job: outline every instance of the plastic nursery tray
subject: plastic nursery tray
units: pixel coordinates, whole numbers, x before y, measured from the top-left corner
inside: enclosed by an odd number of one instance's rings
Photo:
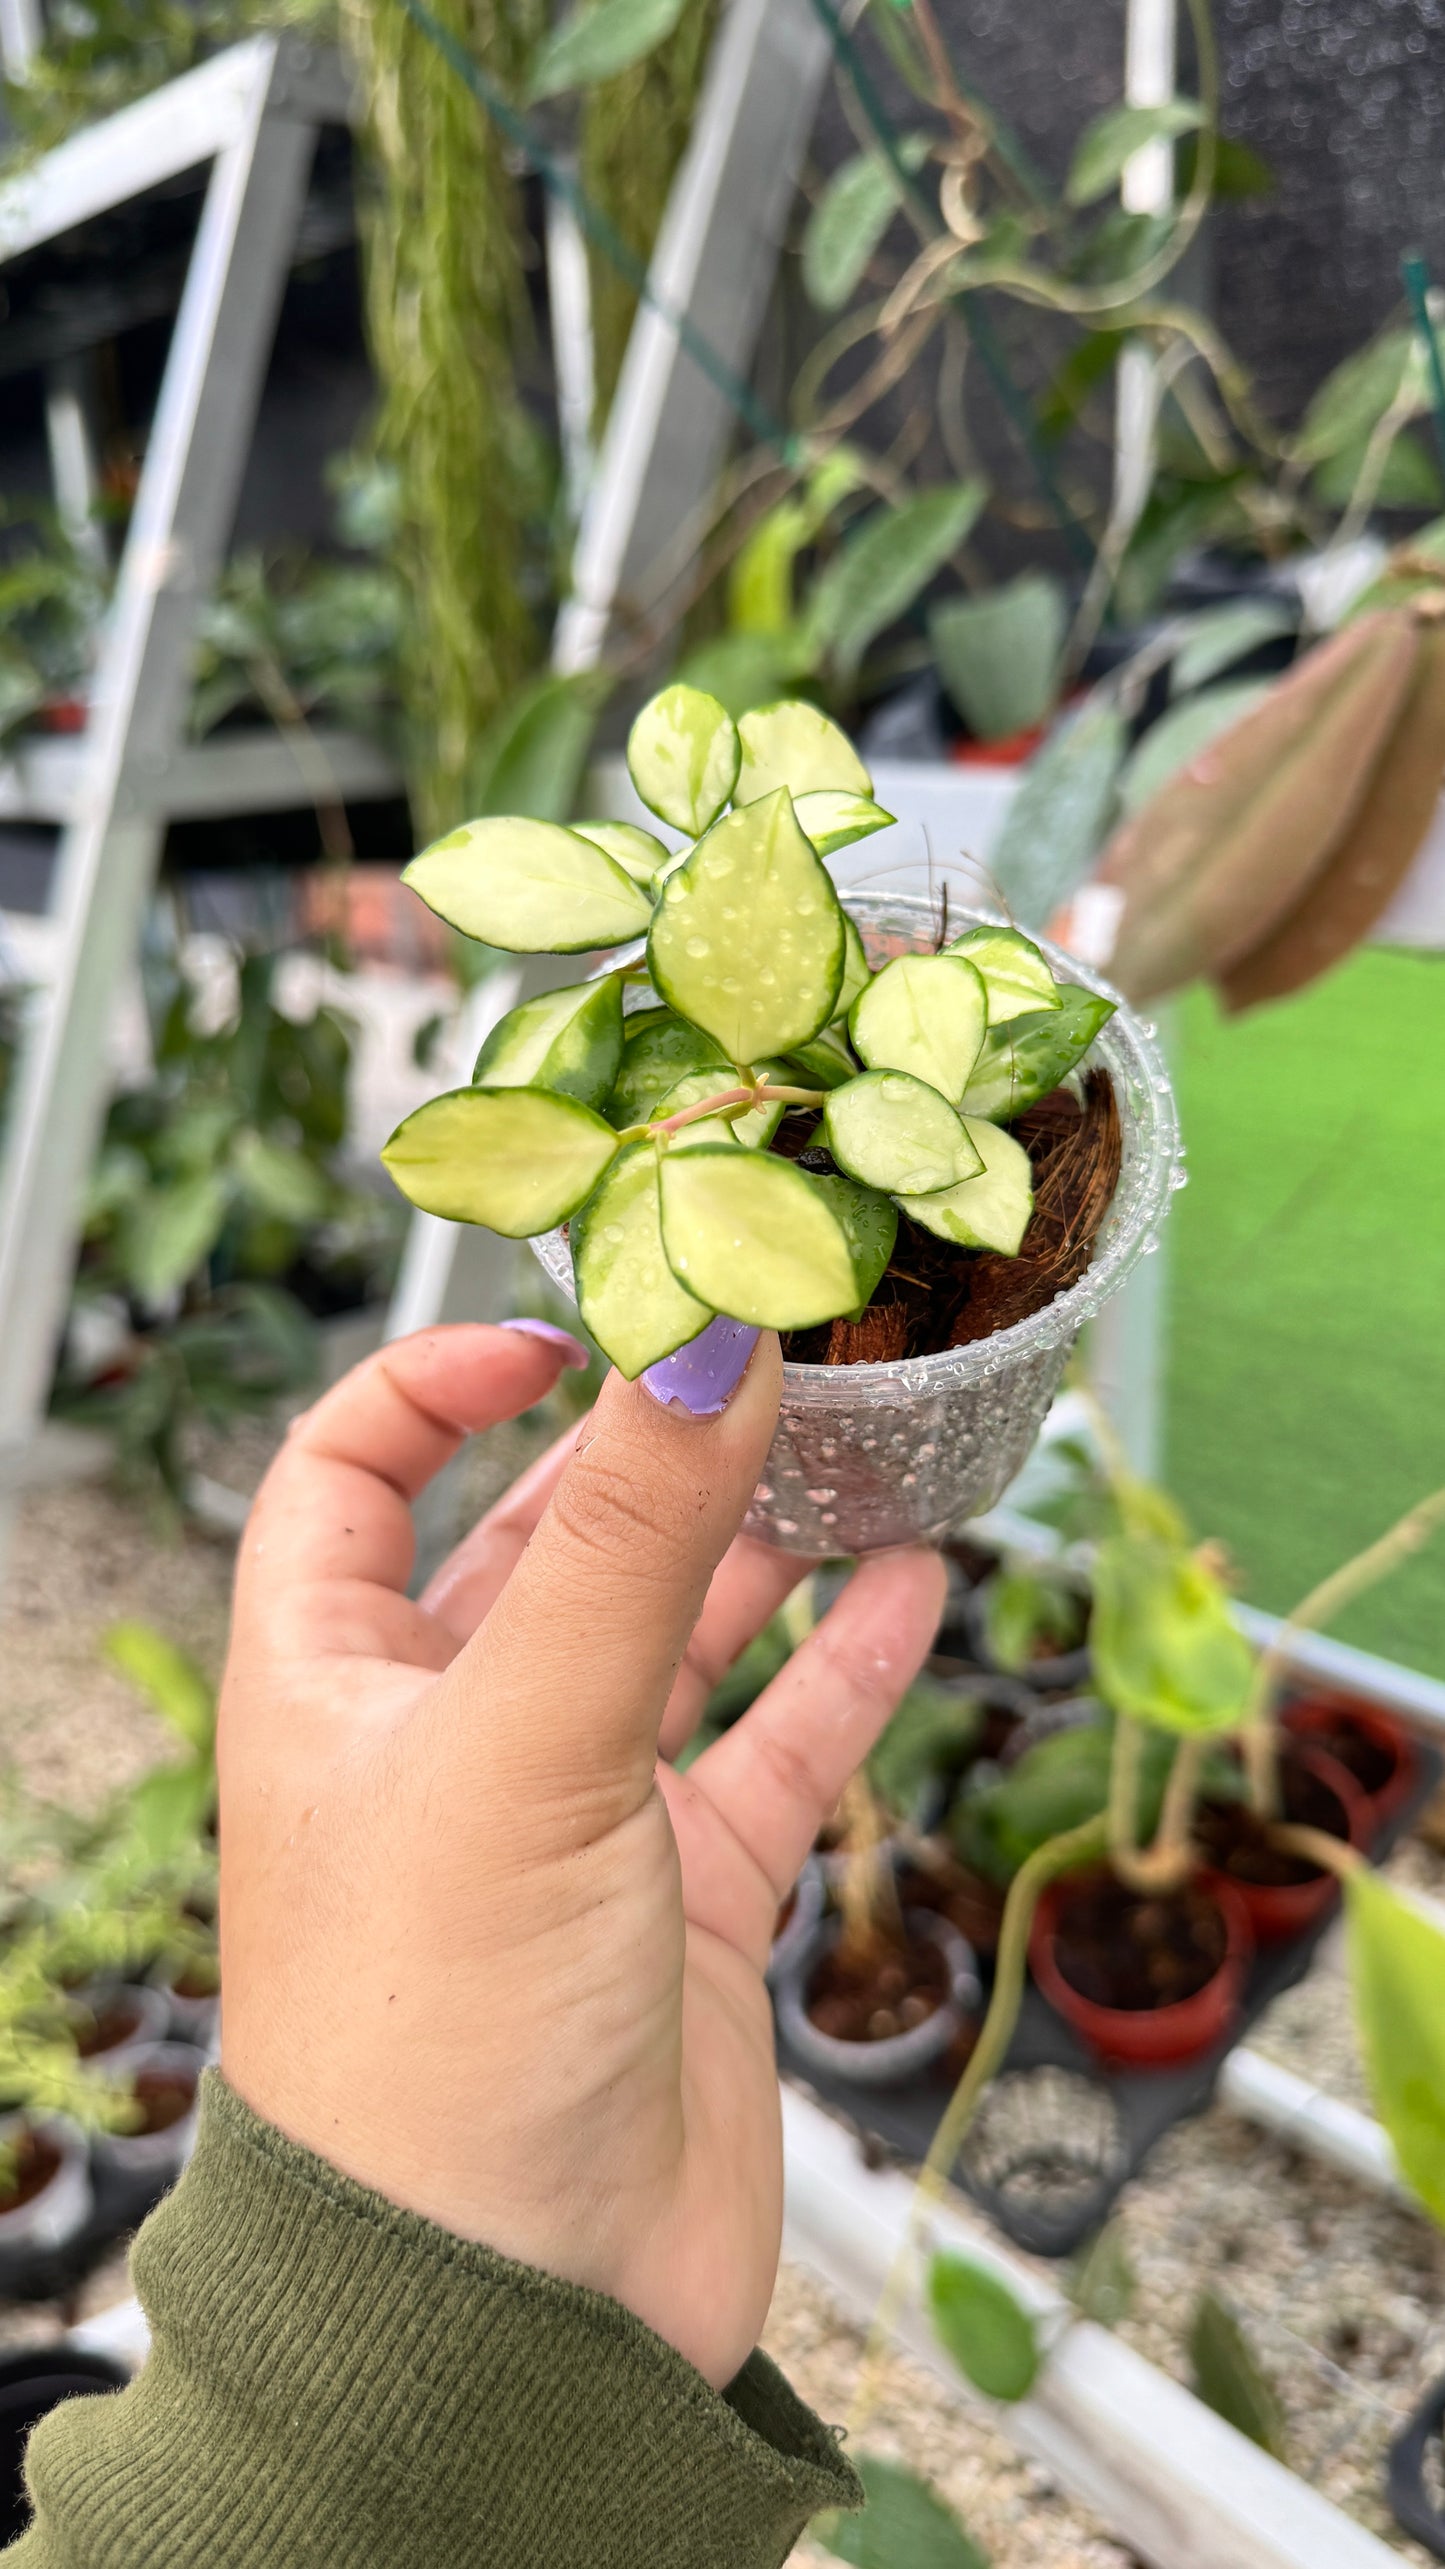
[[[954,2177],[1017,2246],[1045,2256],[1071,2255],[1102,2224],[1122,2188],[1166,2131],[1209,2105],[1223,2061],[1275,1998],[1306,1976],[1321,1937],[1338,1913],[1336,1903],[1309,1932],[1257,1955],[1231,2040],[1184,2066],[1144,2072],[1105,2072],[1030,1983],[1003,2070],[990,2089]],[[847,2120],[867,2151],[917,2166],[924,2159],[956,2080],[945,2066],[892,2089],[865,2091],[851,2081],[801,2068],[779,2036],[779,2069]],[[1411,1826],[1445,1773],[1445,1757],[1421,1744],[1416,1788],[1371,1843],[1371,1856],[1384,1857]],[[1031,2182],[1026,2171],[1051,2165],[1055,2173]]]

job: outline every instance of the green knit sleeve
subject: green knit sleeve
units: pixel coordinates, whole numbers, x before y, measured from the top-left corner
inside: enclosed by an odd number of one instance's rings
[[[134,2384],[118,2395],[69,2402],[39,2425],[28,2458],[35,2524],[2,2558],[10,2569],[356,2569],[728,2569],[778,2569],[813,2512],[861,2503],[861,2489],[832,2437],[760,2354],[722,2396],[621,2306],[462,2241],[360,2187],[264,2123],[212,2071],[205,2080],[200,2136],[188,2173],[138,2236],[133,2273],[153,2331],[152,2354]]]

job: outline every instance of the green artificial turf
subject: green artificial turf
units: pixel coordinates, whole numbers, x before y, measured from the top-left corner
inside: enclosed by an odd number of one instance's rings
[[[1169,1222],[1168,1478],[1198,1531],[1224,1537],[1251,1601],[1281,1612],[1445,1477],[1445,957],[1369,949],[1301,997],[1228,1021],[1208,993],[1193,992],[1178,1012],[1175,1062],[1191,1175]],[[1445,1531],[1424,1553],[1340,1619],[1338,1636],[1445,1677]]]

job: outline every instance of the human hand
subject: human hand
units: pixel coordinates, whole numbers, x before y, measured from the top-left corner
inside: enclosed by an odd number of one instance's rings
[[[264,1483],[243,1539],[219,1733],[224,2075],[256,2111],[356,2179],[458,2234],[620,2300],[721,2389],[751,2353],[772,2295],[781,2229],[781,2137],[770,2011],[763,1976],[777,1915],[817,1831],[930,1648],[945,1592],[942,1563],[922,1550],[872,1557],[747,1715],[681,1775],[657,1760],[661,1726],[675,1748],[693,1727],[712,1684],[809,1566],[737,1535],[772,1436],[782,1374],[776,1338],[765,1336],[722,1414],[695,1419],[614,1376],[591,1413],[466,1538],[419,1603],[407,1599],[413,1500],[468,1434],[531,1407],[557,1380],[564,1347],[519,1331],[469,1324],[394,1343],[347,1378],[298,1423]]]

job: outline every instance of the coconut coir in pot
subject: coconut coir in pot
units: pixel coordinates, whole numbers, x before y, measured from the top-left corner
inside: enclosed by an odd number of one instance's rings
[[[1082,1277],[1118,1181],[1122,1158],[1122,1134],[1115,1095],[1108,1075],[1096,1069],[1088,1074],[1082,1107],[1068,1089],[1058,1089],[1019,1116],[1009,1129],[1033,1162],[1034,1207],[1019,1253],[1014,1257],[957,1247],[901,1216],[889,1267],[860,1321],[839,1320],[783,1336],[783,1354],[791,1362],[830,1365],[900,1361],[987,1338],[1042,1309]],[[772,1147],[808,1167],[831,1171],[833,1161],[810,1143],[816,1122],[807,1114],[786,1116]]]

